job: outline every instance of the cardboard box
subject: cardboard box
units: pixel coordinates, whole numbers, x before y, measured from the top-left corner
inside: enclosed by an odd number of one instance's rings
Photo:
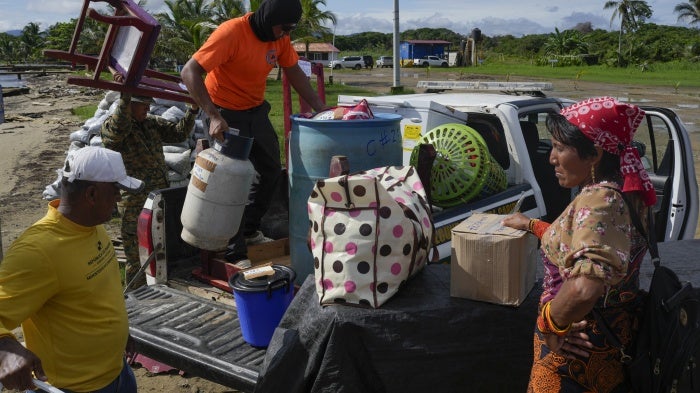
[[[537,249],[537,238],[530,233],[502,226],[501,221],[506,216],[493,214],[475,213],[452,229],[451,281],[450,292],[452,297],[461,297],[493,303],[514,306],[520,305],[535,285],[536,264],[539,259],[539,253]]]

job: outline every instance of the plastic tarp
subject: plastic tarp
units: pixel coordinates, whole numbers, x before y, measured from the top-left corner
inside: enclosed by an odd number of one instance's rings
[[[401,288],[397,294],[379,309],[368,309],[343,305],[320,307],[313,276],[307,277],[276,331],[268,348],[256,388],[256,392],[423,392],[521,392],[526,390],[532,358],[532,342],[540,284],[536,285],[520,308],[449,297],[450,265],[430,265]]]

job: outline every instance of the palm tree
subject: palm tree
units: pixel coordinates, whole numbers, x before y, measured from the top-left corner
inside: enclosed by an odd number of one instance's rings
[[[155,14],[156,19],[163,25],[178,30],[180,23],[184,21],[207,21],[211,20],[212,14],[211,6],[203,0],[195,0],[191,1],[185,0],[164,0],[169,12]]]
[[[41,51],[44,46],[45,37],[45,33],[41,33],[38,23],[30,22],[24,27],[20,36],[20,48],[25,62],[30,59],[33,60],[40,58]]]
[[[618,44],[618,66],[621,62],[621,44],[623,32],[634,32],[644,20],[651,17],[652,13],[651,7],[643,0],[621,0],[617,1],[613,0],[609,0],[604,4],[604,9],[614,9],[610,22],[611,26],[616,18],[620,18],[620,26]]]
[[[301,0],[302,10],[302,15],[300,20],[297,25],[297,29],[292,34],[305,43],[305,57],[308,57],[309,47],[310,43],[325,35],[326,37],[332,33],[330,28],[324,26],[324,22],[328,22],[336,23],[336,15],[329,11],[320,11],[319,5],[326,6],[326,0]]]
[[[244,3],[242,0],[213,0],[212,4],[213,20],[217,25],[222,23],[230,19],[244,15],[246,11]]]
[[[675,6],[674,10],[678,15],[678,21],[684,20],[688,20],[690,24],[695,24],[700,23],[700,0],[693,0],[685,3],[681,3]]]
[[[555,33],[552,33],[545,43],[543,47],[545,54],[550,55],[576,55],[588,53],[588,45],[585,41],[584,37],[578,30],[566,30],[562,33],[555,27]]]
[[[209,35],[218,25],[211,21],[215,19],[217,3],[208,3],[204,0],[164,0],[169,12],[155,14],[156,18],[162,26],[161,38],[156,49],[159,55],[179,61],[185,60],[199,48],[205,42]],[[218,10],[226,10],[225,5]]]
[[[15,62],[18,58],[18,39],[6,33],[0,33],[0,60],[7,64],[11,64]]]

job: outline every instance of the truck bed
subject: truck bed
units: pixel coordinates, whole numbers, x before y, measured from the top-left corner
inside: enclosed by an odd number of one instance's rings
[[[130,333],[136,344],[137,352],[202,378],[246,392],[253,392],[266,350],[262,348],[255,348],[245,342],[242,337],[237,312],[235,308],[222,302],[213,301],[169,287],[161,285],[141,287],[127,294],[125,299],[130,323]]]

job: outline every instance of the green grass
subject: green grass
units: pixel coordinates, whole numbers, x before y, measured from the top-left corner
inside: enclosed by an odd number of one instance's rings
[[[565,79],[616,84],[635,84],[648,86],[683,87],[700,87],[700,79],[697,75],[700,71],[700,63],[681,63],[673,62],[647,65],[645,71],[640,67],[618,68],[599,65],[593,66],[578,66],[560,67],[538,66],[525,61],[513,61],[486,62],[482,65],[473,67],[442,69],[436,68],[431,70],[432,77],[437,79],[439,74],[447,72],[451,73],[460,72],[466,75],[473,74],[482,74],[500,77],[501,81],[514,77],[525,77],[543,79]]]
[[[95,105],[88,105],[76,107],[71,109],[71,113],[79,118],[84,121],[88,119],[93,117],[97,108],[97,104],[93,104]]]
[[[518,60],[505,59],[498,61],[488,60],[480,66],[459,68],[405,68],[414,72],[424,72],[427,78],[439,80],[439,79],[454,78],[454,73],[466,76],[476,74],[489,75],[504,82],[516,77],[537,80],[548,80],[557,79],[618,84],[634,84],[642,86],[662,86],[674,88],[700,88],[700,80],[697,76],[700,72],[700,63],[674,62],[647,65],[644,71],[641,67],[619,68],[604,66],[579,66],[560,67],[538,66],[531,60],[520,59]],[[281,81],[269,79],[267,83],[266,98],[271,105],[270,119],[278,134],[280,146],[284,146],[284,124],[282,86]],[[374,92],[340,83],[330,85],[326,84],[326,101],[329,106],[336,105],[338,95],[358,95],[375,96]],[[92,117],[97,107],[96,104],[74,108],[72,112],[84,120]],[[298,96],[292,89],[292,113],[299,113]],[[344,72],[355,72],[351,70],[334,70],[335,81],[340,81]],[[312,77],[312,87],[316,88],[315,79]],[[409,88],[403,93],[413,93]],[[387,95],[391,88],[387,87]]]

